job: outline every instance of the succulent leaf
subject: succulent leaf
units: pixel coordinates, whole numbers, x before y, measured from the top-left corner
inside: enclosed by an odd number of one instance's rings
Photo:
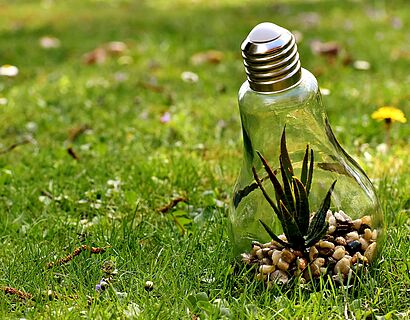
[[[309,195],[310,190],[313,176],[313,172],[314,156],[313,151],[311,148],[311,152],[309,168],[307,180],[306,185],[305,183],[307,195]]]
[[[305,244],[306,247],[310,247],[317,243],[326,233],[327,232],[329,227],[329,224],[326,220],[325,223],[322,228],[321,230],[310,238],[307,238]]]
[[[336,180],[332,183],[332,184],[325,197],[321,205],[321,206],[314,216],[311,221],[308,229],[308,233],[306,238],[309,239],[314,238],[316,234],[318,234],[323,228],[326,222],[326,216],[327,212],[330,207],[331,195],[333,191]]]
[[[285,247],[289,247],[289,244],[280,239],[278,236],[276,236],[269,226],[265,224],[262,220],[259,220],[262,225],[271,238],[275,241],[279,243]]]
[[[286,237],[290,245],[294,247],[299,248],[303,247],[304,241],[303,234],[302,234],[296,221],[294,218],[287,209],[285,205],[284,205],[282,201],[280,201],[280,209],[282,212],[285,219],[285,225],[282,225]]]
[[[309,144],[308,146],[307,144],[305,154],[303,159],[301,175],[301,179],[300,179],[304,186],[306,186],[307,181],[308,165],[309,148]]]
[[[291,181],[293,175],[293,169],[289,156],[287,149],[286,142],[286,133],[285,135],[286,126],[285,126],[282,133],[281,139],[281,143],[280,152],[282,159],[284,167],[288,181]]]
[[[271,206],[280,219],[281,219],[281,213],[278,208],[270,197],[267,193],[265,189],[262,184],[261,180],[260,180],[255,168],[256,167],[252,167],[252,171],[254,176],[254,178],[257,184],[261,190],[264,196],[267,201]]]
[[[299,198],[299,202],[297,202],[297,205],[299,209],[297,217],[297,221],[300,229],[304,236],[305,235],[306,235],[309,225],[309,218],[310,214],[309,203],[307,193],[305,188],[303,184],[297,177],[293,177],[293,181],[295,186],[295,196],[297,192]]]
[[[275,190],[277,202],[279,206],[279,200],[286,201],[286,198],[283,190],[281,185],[279,181],[264,157],[259,153],[261,152],[256,151],[261,160],[266,171],[272,183]]]
[[[282,154],[279,158],[280,162],[281,175],[282,177],[283,187],[285,198],[285,199],[280,199],[283,201],[290,213],[294,213],[295,211],[295,207],[293,195],[292,190],[290,184],[290,182],[286,173],[286,170],[284,166]]]

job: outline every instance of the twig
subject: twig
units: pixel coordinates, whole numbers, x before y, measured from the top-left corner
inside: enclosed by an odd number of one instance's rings
[[[54,262],[50,262],[47,264],[47,268],[51,268],[55,266],[57,266],[65,264],[71,261],[74,257],[79,255],[82,251],[90,251],[91,254],[99,254],[105,252],[107,248],[111,248],[111,246],[103,247],[92,247],[85,245],[81,245],[83,246],[78,247],[70,254],[62,258],[57,260]]]
[[[5,292],[6,294],[15,295],[21,299],[23,300],[27,300],[32,299],[32,294],[24,292],[15,288],[11,287],[2,287],[0,290]]]
[[[165,213],[167,212],[174,207],[180,202],[187,202],[187,199],[184,197],[180,196],[173,199],[167,204],[165,206],[161,207],[158,209],[156,210],[159,211],[161,213]]]
[[[0,150],[0,155],[5,154],[12,151],[14,149],[19,146],[27,144],[31,142],[29,139],[24,139],[23,141],[17,142],[2,150]]]
[[[76,153],[72,147],[68,147],[67,150],[68,154],[74,159],[78,161],[79,159],[78,155]]]
[[[68,140],[72,142],[74,142],[79,136],[85,132],[90,129],[90,128],[91,127],[86,124],[70,129],[68,135]]]

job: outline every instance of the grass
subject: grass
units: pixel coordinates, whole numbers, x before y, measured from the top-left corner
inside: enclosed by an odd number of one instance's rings
[[[54,319],[97,318],[190,319],[194,314],[206,314],[213,320],[228,312],[233,319],[378,318],[410,318],[410,249],[408,242],[410,236],[408,150],[410,130],[408,125],[394,125],[392,133],[393,147],[386,155],[376,150],[384,138],[383,126],[369,117],[378,106],[392,104],[409,114],[408,83],[408,48],[410,12],[404,9],[406,1],[321,2],[283,1],[268,4],[264,1],[161,1],[55,1],[0,1],[0,64],[18,65],[20,72],[15,78],[0,77],[0,98],[7,98],[7,103],[1,105],[0,150],[25,142],[0,156],[0,287],[10,286],[31,294],[33,298],[26,301],[0,292],[0,318]],[[252,27],[260,21],[271,21],[304,34],[299,47],[303,66],[317,75],[320,86],[331,90],[324,98],[330,121],[341,144],[360,162],[377,187],[388,227],[388,239],[379,264],[355,286],[347,288],[321,284],[317,287],[293,287],[265,289],[243,270],[234,270],[227,233],[227,214],[231,190],[241,164],[242,144],[236,93],[245,77],[238,47]],[[114,40],[126,42],[128,60],[110,56],[102,65],[83,64],[83,54]],[[337,42],[344,50],[334,61],[312,54],[308,44],[315,39]],[[82,244],[97,247],[112,246],[99,255],[83,252],[67,264],[47,269],[46,264],[65,256]],[[105,261],[113,261],[118,269],[112,287],[100,295],[94,288],[104,275],[101,269]],[[210,49],[222,51],[224,56],[220,64],[191,65],[191,55]],[[371,70],[359,71],[342,63],[348,54],[352,59],[370,61]],[[60,48],[45,50],[38,45],[39,38],[46,35],[57,37],[61,42]],[[190,200],[163,214],[156,211],[178,195]],[[195,84],[180,80],[183,71],[194,71],[200,78]],[[85,126],[90,129],[72,139],[73,132]],[[60,299],[48,299],[47,290],[58,292]],[[143,288],[147,280],[153,281],[154,289],[149,292]],[[160,123],[165,112],[171,113],[171,122]],[[79,160],[66,153],[70,146]]]

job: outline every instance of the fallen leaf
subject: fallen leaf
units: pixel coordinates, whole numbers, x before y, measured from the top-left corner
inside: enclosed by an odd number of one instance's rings
[[[322,42],[319,40],[315,40],[310,43],[310,47],[312,51],[314,54],[326,56],[331,57],[336,57],[340,53],[341,49],[338,43],[333,41],[327,42]]]
[[[57,38],[49,36],[44,36],[39,39],[39,43],[42,48],[47,49],[52,49],[60,47],[60,40]]]
[[[194,65],[201,65],[207,63],[215,64],[219,64],[222,60],[224,56],[223,52],[215,50],[211,50],[203,52],[199,52],[195,54],[191,57],[191,63]]]
[[[18,75],[19,71],[19,70],[16,66],[7,64],[0,66],[0,76],[4,76],[13,77]]]
[[[68,140],[73,142],[74,141],[82,134],[91,128],[89,127],[91,126],[86,125],[88,124],[84,124],[70,129],[68,133]]]
[[[83,59],[84,63],[89,64],[104,64],[107,58],[107,53],[105,49],[101,48],[97,48],[93,50],[85,54],[84,53]]]

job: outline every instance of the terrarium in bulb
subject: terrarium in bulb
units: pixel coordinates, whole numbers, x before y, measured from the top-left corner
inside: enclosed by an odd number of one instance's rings
[[[231,236],[236,256],[241,255],[246,263],[260,265],[259,279],[285,279],[297,274],[304,275],[305,279],[325,273],[344,279],[356,266],[371,263],[376,257],[384,236],[382,213],[372,184],[358,164],[341,148],[333,134],[323,107],[317,81],[311,73],[301,67],[294,36],[287,30],[271,23],[261,23],[252,30],[241,46],[247,78],[239,92],[239,103],[244,145],[243,164],[234,189],[232,207],[230,212]],[[301,220],[301,225],[291,223],[300,219],[300,206],[308,200],[309,216]],[[315,225],[320,219],[323,230],[309,230],[310,225]],[[307,172],[312,175],[307,191]],[[324,209],[323,204],[327,197],[329,206]],[[311,164],[311,172],[306,170],[306,163]],[[303,191],[307,197],[301,201],[300,196]],[[300,227],[304,232],[298,234]]]

